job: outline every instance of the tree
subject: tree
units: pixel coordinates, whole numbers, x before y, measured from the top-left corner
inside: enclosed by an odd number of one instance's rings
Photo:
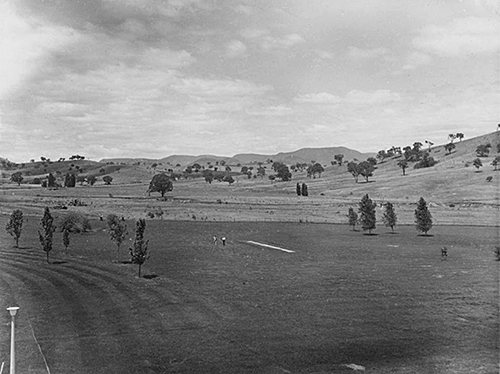
[[[358,178],[360,174],[360,170],[357,163],[353,161],[350,161],[347,166],[348,172],[352,174],[354,178],[356,183],[358,183]]]
[[[204,169],[206,170],[203,170],[202,174],[204,178],[207,183],[211,184],[214,178],[213,172],[210,170],[208,169]]]
[[[476,149],[476,153],[478,157],[487,157],[489,154],[489,149],[491,148],[491,144],[487,143],[488,144],[483,144],[479,145]]]
[[[247,166],[243,166],[240,171],[242,174],[246,174],[248,172],[248,168]]]
[[[483,166],[482,162],[479,158],[475,158],[477,159],[473,160],[473,166],[475,166],[478,170],[479,172],[479,168]]]
[[[454,136],[459,139],[460,142],[464,137],[464,134],[462,133],[458,133]]]
[[[451,143],[454,143],[452,142],[456,139],[456,135],[454,134],[449,134],[448,137],[449,138]]]
[[[105,176],[102,178],[104,182],[106,185],[110,185],[113,179],[112,177],[107,175],[108,176]]]
[[[93,186],[97,180],[97,178],[93,175],[88,175],[86,179],[88,184],[91,184],[89,185]]]
[[[12,174],[10,178],[11,181],[18,184],[19,187],[24,178],[23,177],[21,172],[16,172]]]
[[[416,227],[417,231],[422,232],[426,235],[429,230],[431,229],[432,225],[432,216],[429,210],[428,210],[426,201],[421,197],[417,204],[417,207],[415,211],[415,219]]]
[[[376,205],[369,197],[367,193],[362,199],[359,204],[360,221],[362,225],[363,230],[368,230],[370,235],[372,230],[376,228],[376,216],[375,211]]]
[[[352,226],[353,231],[355,231],[355,227],[358,221],[358,215],[351,206],[348,211],[348,221],[350,226]]]
[[[455,144],[454,144],[451,142],[447,144],[444,147],[445,151],[449,154],[451,154],[452,150],[456,148]]]
[[[301,196],[301,188],[300,183],[297,183],[296,186],[296,192],[298,196]]]
[[[19,248],[18,244],[22,229],[23,223],[23,214],[21,210],[17,209],[12,212],[12,213],[6,226],[6,230],[10,235],[14,237],[16,243],[14,247]]]
[[[133,247],[129,249],[131,257],[131,262],[138,265],[138,277],[141,278],[141,267],[144,263],[149,257],[148,250],[148,246],[149,240],[144,241],[144,233],[146,225],[145,219],[139,219],[136,223],[136,230],[134,243]]]
[[[308,196],[308,188],[306,184],[304,182],[302,185],[302,192],[301,190],[302,196]]]
[[[307,170],[307,172],[308,176],[312,175],[313,177],[314,178],[317,173],[321,178],[321,173],[324,172],[324,169],[322,165],[318,163],[314,163],[314,164],[309,166]]]
[[[419,162],[414,165],[414,167],[415,169],[431,167],[438,163],[437,162],[433,157],[429,156],[429,154],[427,151],[423,153],[423,156]]]
[[[47,263],[49,263],[49,253],[52,249],[53,241],[53,234],[56,228],[53,222],[54,220],[50,213],[49,207],[45,207],[44,214],[41,221],[41,225],[42,233],[38,229],[39,238],[40,244],[41,242],[42,249],[46,254]]]
[[[338,155],[334,155],[334,159],[337,163],[338,165],[342,165],[343,160],[344,156],[343,154],[336,154]]]
[[[230,185],[235,182],[234,178],[230,175],[228,175],[230,174],[226,175],[223,179],[224,182],[228,182],[229,186]]]
[[[425,139],[425,143],[428,144],[428,152],[431,152],[431,148],[433,144],[434,146],[434,143],[430,141],[426,140]]]
[[[64,186],[70,188],[75,187],[76,183],[76,178],[74,174],[69,174],[69,173],[65,175]]]
[[[128,233],[127,232],[127,226],[125,222],[120,220],[119,217],[114,214],[110,214],[106,217],[106,221],[108,228],[108,232],[111,240],[117,247],[117,255],[118,255],[122,243],[126,237]]]
[[[287,181],[291,180],[292,176],[289,170],[288,166],[280,162],[274,162],[272,166],[276,173],[276,177],[279,178],[283,181]]]
[[[367,183],[369,177],[373,176],[373,172],[375,169],[374,165],[368,161],[362,161],[358,166],[358,170],[359,174],[363,176]]]
[[[378,163],[377,162],[376,158],[372,157],[370,157],[365,160],[373,166],[374,166]]]
[[[492,166],[494,166],[494,171],[497,171],[497,167],[500,161],[500,156],[497,156],[491,163]]]
[[[376,158],[377,157],[380,161],[381,162],[383,162],[385,158],[391,157],[386,152],[385,150],[380,150],[377,154]]]
[[[161,173],[154,176],[151,181],[148,190],[148,192],[160,192],[162,197],[163,198],[166,192],[174,190],[173,189],[173,183],[170,177],[163,173]]]
[[[262,179],[265,176],[266,172],[265,173],[265,168],[262,166],[260,166],[257,170],[257,175],[259,175]]]
[[[397,164],[402,170],[403,176],[406,176],[405,171],[408,166],[408,161],[406,160],[399,160]]]
[[[391,227],[392,232],[394,232],[394,225],[395,227],[397,221],[397,217],[394,210],[393,204],[389,202],[388,201],[385,205],[385,210],[383,216],[383,221],[386,226]]]

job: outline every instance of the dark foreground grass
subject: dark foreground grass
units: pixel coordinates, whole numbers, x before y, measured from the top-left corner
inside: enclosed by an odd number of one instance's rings
[[[1,308],[17,303],[21,308],[18,324],[18,372],[46,373],[44,358],[52,373],[351,373],[348,364],[362,365],[370,373],[495,373],[498,369],[498,263],[494,259],[493,249],[498,240],[498,228],[434,227],[429,237],[419,237],[413,226],[398,227],[394,235],[384,228],[378,228],[376,237],[350,231],[348,227],[322,224],[187,222],[147,221],[146,236],[150,239],[151,257],[142,270],[148,279],[137,279],[135,266],[126,263],[129,242],[124,244],[119,255],[108,238],[102,222],[93,222],[94,232],[72,236],[68,255],[64,254],[58,232],[51,264],[47,264],[35,236],[38,220],[30,217],[20,241],[21,249],[12,248],[14,241],[4,231],[0,232],[0,276]],[[8,361],[9,341],[9,319],[6,312],[1,314],[0,361]],[[291,254],[245,244],[248,239],[294,250]],[[212,244],[212,235],[227,237],[227,246]],[[442,245],[448,246],[448,260],[441,260]],[[2,217],[0,227],[5,226],[6,218]],[[132,235],[134,223],[128,223]]]

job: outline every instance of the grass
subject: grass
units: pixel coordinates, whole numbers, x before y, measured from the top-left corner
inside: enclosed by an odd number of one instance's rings
[[[17,303],[21,308],[18,323],[18,372],[46,373],[30,325],[52,373],[208,373],[274,373],[353,372],[345,365],[354,363],[373,373],[490,373],[498,371],[498,264],[492,252],[499,236],[496,228],[437,226],[431,230],[432,237],[419,237],[413,226],[396,226],[396,234],[389,234],[390,229],[378,227],[375,236],[368,236],[339,225],[266,222],[204,222],[148,221],[146,231],[152,257],[142,268],[149,279],[137,279],[134,265],[125,263],[127,244],[123,245],[120,257],[104,230],[104,222],[94,221],[92,233],[71,236],[70,255],[64,256],[61,235],[57,232],[52,264],[47,264],[35,237],[38,220],[30,216],[17,249],[6,231],[1,232],[0,290],[4,307]],[[8,360],[8,316],[1,314],[0,360]],[[294,250],[289,253],[247,245],[247,239]],[[228,245],[213,247],[212,235],[227,237]],[[447,260],[441,260],[440,249],[445,244],[449,250]],[[7,217],[1,215],[0,226],[5,226]],[[133,231],[133,222],[128,222],[129,230]]]

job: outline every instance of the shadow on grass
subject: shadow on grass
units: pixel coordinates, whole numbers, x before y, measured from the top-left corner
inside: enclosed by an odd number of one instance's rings
[[[374,233],[370,233],[364,232],[363,235],[368,236],[377,236],[380,234]]]
[[[419,234],[416,236],[423,237],[434,237],[434,235],[432,234]]]
[[[158,275],[156,274],[147,274],[142,277],[145,279],[154,279],[158,277]]]
[[[16,249],[22,250],[26,250],[33,249],[33,247],[24,247],[20,246]]]
[[[123,261],[118,261],[119,263],[124,264],[132,264],[131,260],[121,260]]]
[[[53,261],[49,263],[51,264],[58,265],[67,263],[66,261],[58,260],[59,261]]]

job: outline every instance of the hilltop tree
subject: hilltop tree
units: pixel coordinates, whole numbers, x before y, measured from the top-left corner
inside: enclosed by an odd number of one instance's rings
[[[478,158],[477,158],[473,160],[473,166],[477,168],[479,172],[479,168],[483,166],[482,161]]]
[[[449,134],[448,137],[449,138],[451,143],[454,143],[452,142],[456,139],[456,135],[454,134]]]
[[[156,175],[155,175],[150,182],[149,189],[148,187],[148,192],[160,192],[160,193],[162,197],[163,198],[166,192],[174,190],[173,189],[173,184],[171,178],[166,175],[167,174],[161,173]]]
[[[378,152],[376,156],[380,161],[381,162],[382,162],[386,159],[385,158],[391,157],[385,150],[382,150],[378,151]]]
[[[111,240],[117,247],[117,255],[118,255],[122,243],[125,239],[127,235],[127,227],[126,223],[122,221],[114,214],[110,214],[106,217],[106,221],[108,228],[108,232]]]
[[[405,171],[408,166],[408,161],[403,159],[401,160],[399,160],[397,164],[402,170],[403,176],[406,176]]]
[[[425,139],[425,143],[428,144],[428,152],[431,152],[431,148],[433,144],[434,146],[434,143],[430,141],[426,140]]]
[[[388,201],[385,205],[385,210],[382,218],[384,223],[387,227],[391,227],[392,232],[394,232],[394,225],[395,227],[397,221],[397,217],[394,210],[393,204],[389,202]]]
[[[39,239],[40,243],[43,251],[46,252],[46,258],[48,264],[49,262],[49,253],[52,249],[53,241],[53,234],[56,228],[53,222],[54,220],[52,216],[48,207],[46,207],[44,211],[43,217],[41,221],[41,225],[42,233],[38,229]]]
[[[352,226],[352,230],[355,231],[355,227],[358,221],[358,215],[351,206],[348,211],[348,221],[350,226]]]
[[[14,237],[16,243],[14,247],[19,248],[19,237],[20,239],[23,223],[23,214],[21,210],[17,209],[12,212],[12,213],[6,226],[6,230],[10,235]]]
[[[431,229],[432,225],[432,216],[429,210],[428,210],[426,201],[421,197],[417,204],[417,207],[415,211],[415,218],[416,228],[418,232],[423,232],[425,236],[430,229]]]
[[[460,142],[464,137],[464,134],[462,133],[458,133],[454,136],[459,139]]]
[[[148,246],[149,240],[144,241],[144,235],[146,224],[145,219],[139,219],[136,223],[136,230],[134,243],[133,247],[129,249],[131,257],[131,262],[138,265],[138,277],[141,278],[141,267],[144,263],[149,257],[148,250]]]
[[[107,175],[103,177],[102,180],[104,181],[105,185],[110,185],[113,179],[111,176]]]
[[[363,230],[368,230],[370,235],[372,230],[376,228],[376,216],[375,211],[376,205],[369,197],[367,193],[362,199],[359,204],[360,221],[362,225]]]
[[[447,144],[444,147],[444,148],[447,153],[447,154],[451,154],[452,150],[456,148],[455,144],[454,144],[451,142]]]
[[[373,166],[377,165],[377,161],[376,158],[372,157],[370,157],[365,160]]]
[[[300,183],[297,183],[296,186],[296,194],[299,196],[301,196],[301,188]]]

